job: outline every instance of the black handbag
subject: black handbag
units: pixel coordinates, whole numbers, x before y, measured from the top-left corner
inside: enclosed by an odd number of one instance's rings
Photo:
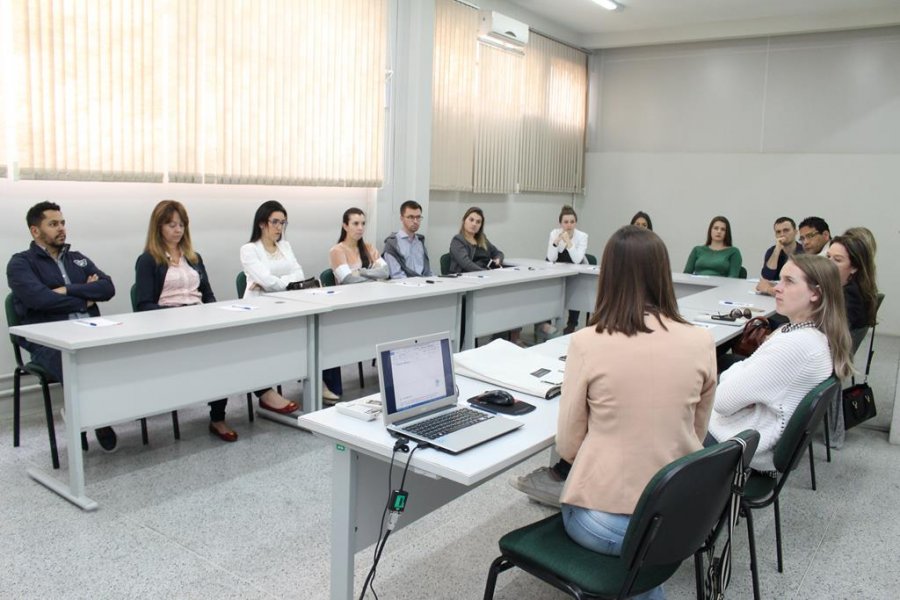
[[[843,412],[845,429],[848,430],[876,416],[877,412],[875,403],[874,392],[867,382],[873,355],[873,347],[875,331],[873,327],[871,336],[864,381],[843,390],[842,395]]]
[[[317,288],[322,287],[320,283],[315,277],[311,277],[304,280],[292,282],[287,285],[287,290],[300,290],[313,288]]]

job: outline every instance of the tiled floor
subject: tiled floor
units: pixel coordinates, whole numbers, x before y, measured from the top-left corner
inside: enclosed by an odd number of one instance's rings
[[[33,406],[26,412],[22,448],[12,449],[9,411],[3,412],[0,457],[0,593],[2,599],[55,598],[285,598],[316,599],[328,597],[330,516],[330,445],[310,435],[260,419],[248,424],[243,398],[231,398],[228,418],[242,437],[236,444],[223,444],[207,433],[205,408],[181,411],[182,441],[174,442],[167,417],[150,419],[151,445],[141,446],[137,423],[119,425],[121,449],[112,456],[93,448],[85,455],[89,495],[100,503],[100,510],[86,514],[32,481],[25,473],[26,466],[50,467],[45,431],[40,414]],[[785,573],[775,571],[774,533],[771,509],[758,512],[756,522],[764,598],[897,598],[900,594],[900,447],[887,445],[886,434],[866,427],[849,431],[845,448],[827,465],[821,445],[816,445],[819,492],[810,491],[808,471],[804,463],[789,481],[783,497],[782,514],[785,536]],[[496,541],[503,533],[549,514],[549,510],[528,502],[507,484],[507,478],[548,462],[544,452],[392,536],[380,564],[375,586],[380,598],[479,599],[489,563],[497,552]],[[878,399],[893,398],[900,339],[879,337],[874,385]],[[520,572],[501,574],[496,598],[551,599],[565,596]],[[751,598],[745,528],[737,532],[734,575],[728,598]],[[686,563],[665,588],[670,599],[694,598],[692,566]],[[361,585],[371,559],[371,548],[357,555],[357,586]],[[889,407],[880,406],[879,423],[889,423]],[[345,383],[352,386],[355,369],[346,368]],[[294,398],[300,391],[291,385],[285,392]],[[375,383],[374,373],[368,370],[367,383]]]

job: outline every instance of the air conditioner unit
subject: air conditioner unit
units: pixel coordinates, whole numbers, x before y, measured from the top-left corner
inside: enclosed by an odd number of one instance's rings
[[[529,40],[529,29],[528,25],[495,11],[483,10],[480,13],[480,26],[479,37],[482,41],[510,49],[522,50]]]

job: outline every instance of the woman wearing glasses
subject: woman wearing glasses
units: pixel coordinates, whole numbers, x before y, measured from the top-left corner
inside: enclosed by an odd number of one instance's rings
[[[164,200],[158,203],[151,214],[144,252],[138,257],[135,268],[136,272],[135,297],[137,311],[156,310],[216,302],[201,256],[192,248],[187,211],[182,204],[173,200]],[[210,402],[210,432],[226,442],[235,442],[239,435],[225,423],[226,398]]]
[[[290,243],[284,239],[284,232],[287,226],[287,211],[278,201],[270,200],[260,205],[255,214],[249,243],[243,245],[240,250],[240,258],[247,282],[244,296],[255,296],[265,292],[275,292],[284,291],[290,283],[304,280],[304,273],[293,252]],[[299,404],[286,399],[273,388],[255,391],[260,408],[282,414],[289,414],[299,410]]]

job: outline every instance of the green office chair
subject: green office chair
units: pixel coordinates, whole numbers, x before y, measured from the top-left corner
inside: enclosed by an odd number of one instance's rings
[[[598,264],[598,260],[596,256],[591,254],[590,254],[585,253],[585,257],[589,265],[594,265],[594,266]]]
[[[439,262],[440,262],[441,275],[448,275],[450,267],[450,253],[446,253],[442,255],[441,254]]]
[[[739,270],[738,277],[738,278],[743,279],[747,279],[748,275],[748,273],[747,269],[743,266],[741,266]]]
[[[320,280],[323,287],[332,287],[336,285],[336,281],[333,270],[330,267],[321,272],[320,276]],[[363,368],[361,360],[358,364],[358,372],[359,384],[361,389],[365,387]]]
[[[21,346],[17,336],[10,334],[15,362],[13,377],[13,427],[14,447],[20,447],[20,426],[21,376],[28,375],[36,377],[41,387],[42,392],[50,446],[52,465],[54,469],[59,469],[59,460],[52,406],[52,402],[49,390],[49,384],[57,382],[51,373],[35,362],[30,361],[25,363],[23,359]],[[21,325],[20,319],[15,310],[13,296],[10,292],[5,299],[5,309],[7,322],[9,327]],[[82,431],[82,447],[87,450],[87,435]]]
[[[700,550],[729,510],[735,473],[744,457],[746,465],[758,445],[759,434],[751,429],[739,434],[747,446],[747,450],[737,441],[729,440],[687,455],[662,468],[646,486],[637,504],[624,538],[621,556],[610,556],[588,550],[573,541],[566,533],[561,515],[557,514],[507,534],[499,540],[501,555],[491,565],[484,593],[485,600],[492,599],[498,574],[515,566],[576,598],[625,598],[660,585],[674,574],[683,561]],[[700,561],[695,560],[695,568],[699,568]],[[698,572],[698,594],[701,578]]]
[[[172,418],[173,432],[174,439],[180,440],[180,429],[177,411],[172,411],[171,414]],[[137,288],[136,284],[133,284],[130,289],[130,297],[133,312],[137,312]],[[140,418],[142,435],[142,441],[145,446],[149,443],[147,428],[146,423],[146,418]]]
[[[791,471],[796,468],[807,447],[815,429],[822,421],[827,407],[835,395],[840,396],[841,392],[840,381],[832,375],[813,389],[802,400],[789,420],[781,437],[775,445],[773,461],[777,471],[777,476],[773,477],[755,472],[747,479],[741,504],[741,512],[746,517],[754,596],[754,600],[758,600],[760,596],[755,540],[753,526],[752,510],[774,505],[777,563],[778,572],[783,572],[782,544],[779,498],[780,493]],[[814,463],[811,451],[809,457],[810,468],[814,481]]]

